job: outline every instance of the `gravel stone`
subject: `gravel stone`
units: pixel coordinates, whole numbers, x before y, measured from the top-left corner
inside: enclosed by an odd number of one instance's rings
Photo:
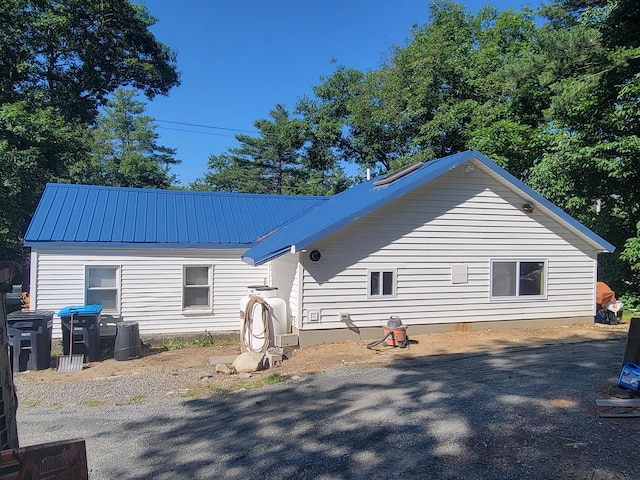
[[[28,372],[17,373],[14,378],[19,404],[24,404],[44,406],[70,406],[96,402],[106,405],[120,405],[133,402],[138,403],[142,401],[151,402],[165,400],[176,392],[189,392],[188,386],[201,379],[202,372],[194,369],[187,369],[162,372],[155,372],[139,373],[128,376],[117,376],[86,380],[41,384],[32,383],[27,378]]]
[[[91,480],[124,479],[328,479],[365,479],[422,478],[480,480],[529,479],[535,480],[564,479],[632,480],[638,478],[637,454],[640,449],[640,418],[599,418],[594,399],[605,398],[610,387],[617,381],[625,341],[620,339],[531,347],[520,347],[465,354],[458,353],[409,358],[378,367],[348,366],[267,387],[190,399],[188,387],[202,369],[145,374],[80,382],[28,386],[17,374],[19,402],[18,430],[22,446],[77,437],[86,441]],[[38,399],[43,403],[28,408],[23,402]],[[140,394],[146,397],[141,404],[133,400]]]

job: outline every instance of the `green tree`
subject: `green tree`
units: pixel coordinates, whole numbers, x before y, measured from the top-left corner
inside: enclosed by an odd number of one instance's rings
[[[179,82],[174,53],[165,45],[156,40],[148,28],[155,22],[144,6],[125,0],[4,0],[0,5],[0,175],[3,179],[0,183],[0,255],[6,258],[21,259],[21,238],[47,181],[67,181],[81,163],[91,167],[92,163],[88,156],[91,145],[87,127],[94,123],[99,108],[118,87],[127,85],[142,91],[149,99],[158,94],[164,95]]]
[[[544,135],[545,151],[533,170],[530,179],[532,186],[618,247],[616,253],[601,258],[600,278],[609,283],[619,293],[638,288],[640,277],[633,272],[638,223],[640,219],[640,186],[637,182],[640,157],[640,43],[638,34],[631,25],[640,20],[637,2],[590,0],[555,1],[544,12],[550,18],[540,38],[539,64],[543,65],[539,73],[556,93],[547,112],[548,127]]]
[[[116,91],[104,110],[104,114],[98,118],[96,126],[92,131],[95,144],[92,152],[91,167],[95,172],[96,178],[93,183],[119,186],[136,187],[167,188],[175,179],[169,172],[170,166],[180,163],[175,157],[176,150],[157,144],[158,136],[152,117],[145,115],[145,103],[137,99],[135,90],[121,88]]]
[[[305,148],[309,134],[307,124],[299,119],[292,117],[283,105],[278,104],[269,113],[270,119],[262,119],[253,123],[260,136],[240,135],[236,136],[240,146],[220,155],[212,155],[209,160],[209,170],[204,177],[191,184],[190,188],[198,190],[206,189],[218,191],[298,195],[303,194],[320,195],[334,193],[348,187],[350,183],[343,170],[336,165],[335,158],[324,151],[312,156]]]
[[[206,190],[226,192],[259,193],[275,193],[269,191],[268,185],[263,179],[263,170],[252,161],[254,160],[235,153],[233,148],[229,153],[224,153],[220,155],[211,155],[208,164],[208,169],[203,178],[198,178],[188,186],[190,190]]]
[[[519,86],[526,85],[527,79],[513,75],[512,62],[525,54],[538,30],[531,10],[499,12],[492,8],[484,8],[475,16],[467,13],[464,7],[453,2],[439,1],[430,5],[430,21],[421,27],[415,26],[408,45],[394,48],[391,56],[380,69],[364,73],[340,66],[314,90],[315,98],[304,98],[297,108],[311,127],[315,148],[332,150],[343,160],[374,169],[375,173],[382,173],[417,160],[428,160],[469,148],[480,148],[523,178],[536,160],[536,139],[545,104],[541,99],[519,94]]]

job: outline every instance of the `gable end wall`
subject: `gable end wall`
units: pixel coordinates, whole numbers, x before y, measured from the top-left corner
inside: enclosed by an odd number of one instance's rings
[[[303,284],[302,329],[345,328],[339,320],[339,312],[348,312],[356,325],[363,327],[380,326],[395,314],[407,325],[593,317],[597,253],[591,245],[542,212],[524,213],[520,207],[529,201],[479,169],[469,173],[458,168],[308,247],[307,252],[317,248],[322,254],[321,261],[311,262],[306,254],[301,259],[304,269]],[[491,258],[543,259],[548,262],[548,297],[543,300],[489,301],[490,263]],[[397,272],[397,297],[377,300],[366,299],[367,271],[371,268],[395,268]],[[451,265],[467,265],[468,283],[451,284]],[[320,312],[320,323],[308,323],[309,311]]]

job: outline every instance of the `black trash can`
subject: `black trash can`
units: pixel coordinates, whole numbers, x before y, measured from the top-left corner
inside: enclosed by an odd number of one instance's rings
[[[114,349],[114,359],[120,361],[130,360],[141,356],[141,343],[139,333],[139,326],[137,322],[122,322],[117,324],[117,330]]]
[[[54,311],[37,311],[21,311],[9,313],[7,317],[7,333],[11,351],[12,367],[14,372],[30,370],[43,370],[50,367],[52,330]]]
[[[100,350],[100,320],[102,305],[86,305],[84,306],[68,306],[59,311],[58,315],[61,319],[63,347],[63,355],[69,355],[71,342],[73,346],[71,352],[73,355],[80,354],[84,354],[84,362],[98,361]],[[71,323],[73,315],[73,332],[71,332]]]

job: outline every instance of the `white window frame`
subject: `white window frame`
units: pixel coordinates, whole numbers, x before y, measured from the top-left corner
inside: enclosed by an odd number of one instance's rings
[[[396,298],[397,292],[397,268],[372,268],[367,270],[367,298],[373,300],[381,300],[385,299]],[[393,277],[392,292],[391,294],[383,294],[384,273],[392,273]],[[372,280],[372,276],[375,272],[379,274],[379,294],[371,294]]]
[[[181,299],[182,311],[186,313],[201,312],[205,312],[209,313],[213,311],[213,264],[184,264],[182,267],[181,292]],[[187,288],[190,286],[186,285],[187,275],[187,268],[208,268],[208,282],[207,286],[208,290],[208,305],[189,306],[185,305],[186,296],[185,293]],[[201,288],[205,285],[194,285],[192,287]]]
[[[105,269],[111,269],[115,270],[115,274],[116,306],[115,310],[108,309],[103,307],[102,313],[119,315],[121,310],[121,265],[97,264],[87,264],[85,267],[84,296],[84,305],[90,304],[89,297],[89,292],[90,288],[89,281],[91,269],[96,269],[100,268]],[[114,290],[110,287],[92,287],[91,290]]]
[[[540,258],[496,258],[490,260],[489,293],[489,297],[491,301],[517,301],[546,300],[548,295],[548,259]],[[542,295],[526,295],[520,294],[520,277],[519,275],[521,263],[544,263],[544,271],[542,276],[542,280],[544,284],[544,291]],[[515,296],[510,296],[493,295],[494,265],[497,263],[515,263]]]

